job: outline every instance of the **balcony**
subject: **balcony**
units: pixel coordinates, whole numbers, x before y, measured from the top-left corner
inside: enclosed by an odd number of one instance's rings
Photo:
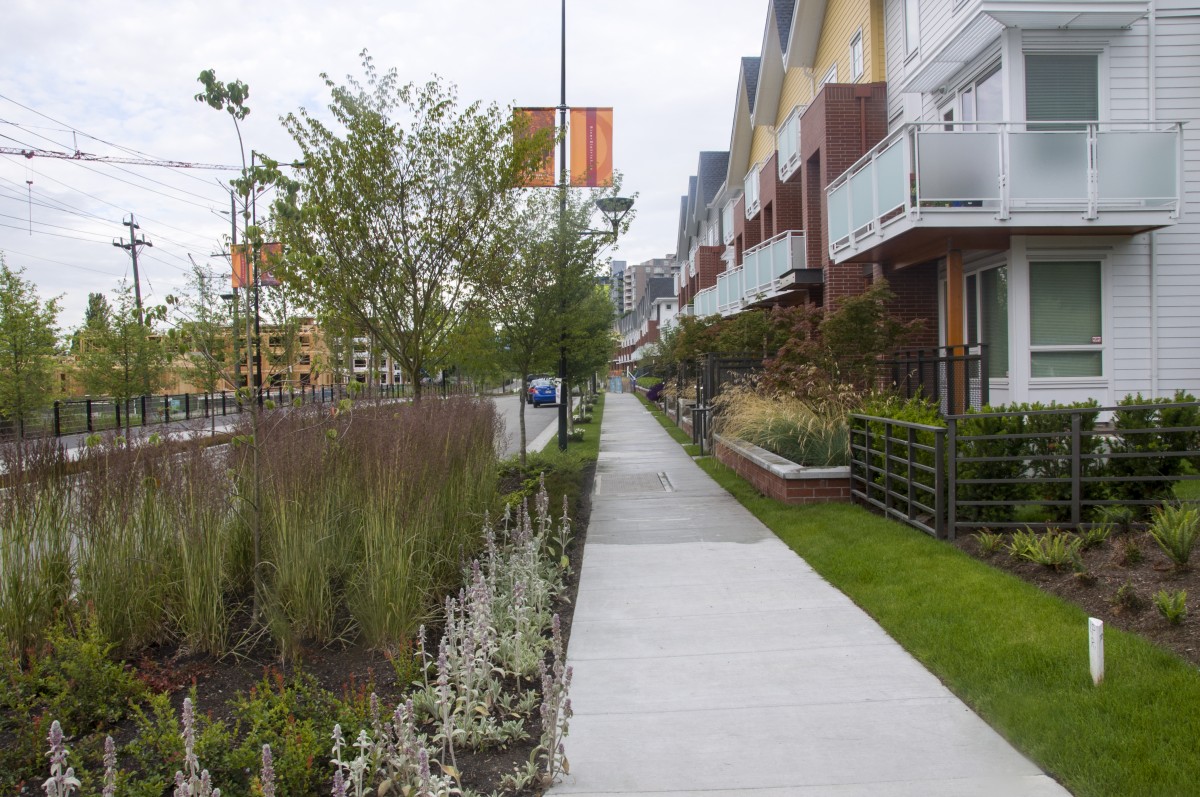
[[[1176,223],[1181,206],[1182,123],[1071,122],[1039,123],[1037,130],[1024,123],[962,123],[928,122],[903,125],[827,187],[830,256],[838,263],[859,259],[895,258],[902,247],[912,249],[952,235],[964,247],[973,235],[991,241],[1014,234],[1132,234]]]
[[[702,313],[698,311],[697,316],[718,313],[726,316],[734,314],[751,305],[780,296],[794,279],[788,280],[799,270],[803,270],[805,261],[805,237],[802,231],[786,231],[746,251],[741,266],[726,271],[718,276],[716,286],[712,289],[711,312]]]

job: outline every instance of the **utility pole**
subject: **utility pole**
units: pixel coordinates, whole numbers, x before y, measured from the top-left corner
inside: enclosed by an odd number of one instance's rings
[[[152,243],[144,239],[144,235],[140,240],[136,236],[136,230],[141,229],[131,213],[128,221],[123,221],[123,225],[130,228],[130,239],[128,244],[118,240],[114,240],[112,245],[130,252],[132,261],[132,266],[135,285],[135,296],[137,320],[139,325],[144,325],[143,311],[138,264],[138,255],[141,247],[153,247]]]

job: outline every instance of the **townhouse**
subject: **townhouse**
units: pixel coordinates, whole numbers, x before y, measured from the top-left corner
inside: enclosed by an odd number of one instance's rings
[[[980,353],[992,402],[1096,399],[1107,405],[1132,392],[1161,396],[1177,389],[1200,390],[1200,348],[1190,307],[1200,298],[1196,204],[1200,199],[1200,11],[1177,0],[1058,0],[777,0],[769,4],[761,53],[741,62],[729,151],[704,154],[680,206],[678,298],[688,313],[703,316],[796,302],[831,303],[885,277],[897,295],[896,313],[927,321],[922,346]],[[710,193],[701,175],[721,154],[727,159],[723,182]]]

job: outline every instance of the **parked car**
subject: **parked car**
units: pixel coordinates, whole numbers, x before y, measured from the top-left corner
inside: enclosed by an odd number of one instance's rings
[[[555,381],[550,379],[537,379],[530,385],[528,397],[528,401],[536,408],[545,404],[552,404],[556,403],[557,397],[557,387]]]
[[[526,375],[525,382],[527,391],[526,396],[526,403],[532,403],[533,387],[533,383],[539,380],[549,379],[553,379],[552,375],[543,373],[534,373]]]

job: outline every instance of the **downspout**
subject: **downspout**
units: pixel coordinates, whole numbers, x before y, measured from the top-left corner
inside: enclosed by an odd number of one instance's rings
[[[1150,390],[1152,399],[1159,397],[1159,338],[1158,293],[1156,253],[1156,232],[1152,229],[1148,234],[1148,273],[1150,297]],[[1157,122],[1156,81],[1156,0],[1150,0],[1148,22],[1148,92],[1149,116],[1151,123]]]

